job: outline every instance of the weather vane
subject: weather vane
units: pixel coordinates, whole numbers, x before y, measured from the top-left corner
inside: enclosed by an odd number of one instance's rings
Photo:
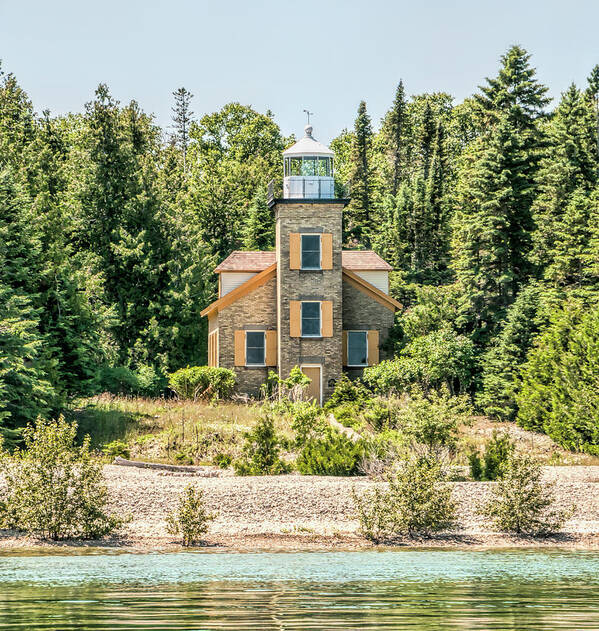
[[[303,113],[304,111],[307,115],[307,120],[308,126],[310,123],[310,116],[315,114],[307,109],[303,109]]]

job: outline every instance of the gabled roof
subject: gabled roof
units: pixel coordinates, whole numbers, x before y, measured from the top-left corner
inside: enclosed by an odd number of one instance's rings
[[[346,250],[342,252],[342,268],[354,271],[392,271],[393,268],[383,259],[378,254],[371,250]]]
[[[263,285],[276,275],[276,263],[274,263],[251,278],[222,297],[213,302],[200,312],[200,316],[210,315],[214,310],[218,311],[223,308],[226,307],[255,289]]]
[[[343,271],[343,279],[375,300],[384,306],[393,311],[397,309],[401,309],[402,305],[396,300],[376,287],[359,276],[355,273],[345,269]]]
[[[215,273],[228,272],[260,272],[276,262],[276,253],[272,251],[234,251],[214,269]],[[391,271],[392,267],[372,250],[347,250],[342,252],[342,268],[354,271]]]
[[[216,267],[214,271],[215,273],[236,271],[241,272],[259,272],[267,268],[276,262],[276,253],[273,251],[234,251]]]

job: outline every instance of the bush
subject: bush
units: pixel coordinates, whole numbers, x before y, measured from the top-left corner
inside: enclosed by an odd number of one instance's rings
[[[389,396],[395,393],[399,393],[404,392],[413,379],[413,370],[406,362],[397,358],[390,360],[385,360],[373,366],[368,367],[364,369],[362,378],[366,386],[373,392],[382,396]]]
[[[558,531],[572,514],[573,510],[559,510],[551,508],[554,503],[553,484],[543,483],[541,464],[527,454],[512,453],[503,469],[503,477],[497,482],[497,486],[493,491],[492,499],[481,509],[481,513],[492,520],[500,530],[517,534],[546,535]]]
[[[325,430],[327,426],[326,422],[322,419],[322,413],[316,402],[298,402],[291,405],[288,412],[292,417],[292,429],[296,435],[295,443],[299,448],[309,440],[321,435]]]
[[[413,456],[401,462],[393,473],[388,475],[388,491],[377,489],[359,495],[354,492],[354,502],[362,534],[371,540],[376,542],[399,535],[416,536],[453,528],[455,521],[455,507],[450,486],[439,462],[432,459]]]
[[[332,410],[338,406],[349,403],[355,404],[358,409],[362,408],[367,402],[369,398],[369,393],[362,383],[358,380],[351,381],[345,373],[337,383],[331,396],[324,406],[324,410]]]
[[[492,481],[502,477],[504,469],[515,448],[515,443],[510,438],[508,432],[500,433],[494,431],[491,439],[487,441],[482,459],[477,451],[472,452],[469,456],[470,473],[474,480],[483,480]]]
[[[121,394],[133,396],[144,396],[148,397],[159,396],[166,386],[166,380],[164,376],[155,370],[152,366],[142,365],[136,371],[124,366],[102,366],[96,375],[94,381],[94,388],[96,392],[109,392],[113,394]]]
[[[213,459],[213,463],[217,466],[222,469],[226,469],[230,467],[232,463],[232,457],[230,454],[222,453],[217,453]]]
[[[599,455],[599,390],[596,385],[599,372],[599,305],[590,309],[581,304],[571,301],[553,315],[550,326],[537,337],[522,370],[522,384],[516,399],[519,410],[517,418],[519,424],[524,428],[544,432],[560,445],[566,448]]]
[[[85,438],[80,448],[74,444],[77,431],[77,424],[69,424],[62,417],[57,421],[38,421],[35,426],[23,430],[25,450],[18,450],[11,456],[3,453],[0,462],[0,469],[4,475],[7,489],[0,511],[3,527],[15,529],[54,540],[69,538],[98,538],[114,531],[124,521],[106,513],[107,489],[103,482],[101,463],[93,459],[89,449],[89,437]]]
[[[190,484],[185,489],[178,501],[178,505],[175,512],[170,512],[167,517],[167,533],[175,535],[182,534],[182,542],[184,546],[190,546],[200,542],[202,537],[208,530],[208,523],[215,518],[215,515],[209,514],[206,510],[203,499],[203,491]]]
[[[424,393],[420,390],[414,389],[408,398],[404,408],[399,410],[397,417],[397,426],[409,439],[424,446],[429,450],[444,448],[451,450],[455,448],[459,427],[467,422],[471,410],[466,396],[452,397],[445,387],[439,392]]]
[[[113,460],[118,456],[127,459],[130,457],[130,451],[129,447],[126,442],[120,440],[116,440],[104,445],[102,450],[105,455]]]
[[[206,399],[226,399],[230,397],[236,384],[236,377],[233,371],[225,368],[204,366],[195,366],[181,369],[169,375],[169,386],[180,398],[196,400],[201,398]]]
[[[297,470],[305,475],[349,476],[361,474],[361,464],[365,456],[365,447],[362,440],[356,442],[329,428],[323,437],[310,439],[303,447],[296,461]]]
[[[237,475],[275,475],[288,472],[290,468],[279,458],[280,448],[280,442],[275,431],[272,415],[266,411],[260,419],[253,431],[244,434],[245,442],[241,458],[233,463]]]

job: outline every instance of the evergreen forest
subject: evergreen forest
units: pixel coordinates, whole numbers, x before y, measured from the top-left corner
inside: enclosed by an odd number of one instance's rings
[[[462,103],[443,92],[410,95],[410,86],[390,76],[388,111],[380,122],[371,120],[365,100],[357,106],[354,128],[342,130],[330,145],[336,155],[336,187],[339,195],[352,197],[343,221],[346,248],[372,248],[392,265],[391,293],[403,306],[387,344],[395,358],[380,369],[401,372],[404,386],[446,384],[453,394],[468,396],[480,414],[546,433],[568,448],[599,454],[599,65],[590,69],[586,85],[571,85],[556,103],[547,98],[548,88],[537,80],[530,53],[515,45],[500,58],[495,76],[484,79]],[[82,112],[59,116],[37,110],[12,73],[0,67],[0,427],[7,436],[38,417],[53,418],[78,398],[102,392],[148,396],[163,395],[169,374],[183,367],[207,364],[207,323],[199,312],[217,297],[217,279],[211,270],[232,251],[274,248],[274,218],[266,200],[269,181],[282,188],[282,151],[296,140],[283,135],[272,113],[232,102],[213,114],[194,115],[202,100],[181,87],[173,95],[172,125],[163,130],[134,102],[120,104],[101,83]]]

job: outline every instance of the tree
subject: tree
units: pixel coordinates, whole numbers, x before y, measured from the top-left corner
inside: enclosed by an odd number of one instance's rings
[[[591,72],[590,76],[588,78],[588,85],[586,93],[594,108],[595,112],[596,140],[596,146],[597,158],[599,162],[599,65],[595,65]]]
[[[173,92],[175,104],[172,109],[173,113],[173,121],[175,130],[174,139],[182,153],[183,157],[183,172],[187,173],[187,152],[189,141],[189,131],[192,120],[193,114],[190,108],[191,100],[194,96],[190,92],[182,87]]]
[[[489,79],[476,98],[482,119],[488,123],[489,131],[476,141],[461,169],[458,198],[460,209],[455,221],[453,266],[464,289],[465,320],[473,330],[478,343],[484,343],[494,334],[508,307],[515,299],[520,288],[529,278],[532,271],[528,256],[534,226],[531,214],[541,139],[537,124],[548,101],[544,96],[548,88],[539,84],[534,77],[535,71],[529,64],[529,54],[515,45],[502,58],[502,64],[497,78]]]
[[[363,243],[366,247],[370,247],[371,216],[373,199],[372,198],[372,174],[370,164],[370,154],[372,146],[372,130],[370,118],[367,113],[365,101],[361,101],[355,123],[351,160],[352,166],[350,180],[352,202],[347,209],[347,223],[346,230],[349,238]]]
[[[81,446],[75,446],[77,425],[68,423],[61,417],[57,422],[40,421],[23,430],[25,449],[16,451],[12,457],[2,453],[0,465],[8,489],[0,504],[0,519],[3,527],[15,529],[55,540],[71,538],[95,539],[111,533],[125,521],[106,513],[107,489],[103,482],[102,465],[89,451],[89,437],[85,438]]]
[[[396,90],[394,101],[392,107],[386,116],[383,126],[383,133],[386,139],[388,156],[390,167],[390,191],[393,196],[397,194],[403,174],[407,157],[407,137],[408,133],[407,106],[404,89],[403,81],[401,79]]]
[[[167,516],[167,531],[171,534],[182,534],[182,542],[184,546],[190,546],[200,542],[202,537],[208,530],[208,523],[215,518],[215,515],[207,512],[203,498],[203,491],[189,484],[185,489],[179,499],[176,511],[171,511]]]
[[[245,250],[269,250],[273,249],[275,244],[274,223],[274,219],[273,214],[268,204],[267,191],[266,187],[261,186],[257,191],[249,208],[244,228],[243,239],[243,245]]]

